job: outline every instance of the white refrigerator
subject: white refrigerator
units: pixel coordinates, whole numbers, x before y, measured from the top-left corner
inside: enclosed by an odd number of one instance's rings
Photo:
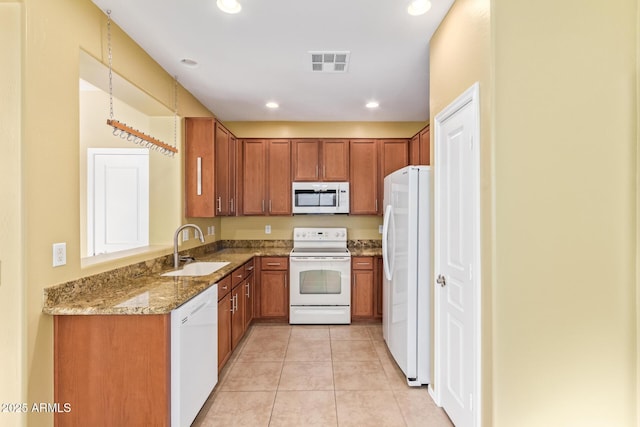
[[[430,197],[431,189],[431,168],[427,166],[408,166],[392,173],[384,178],[384,216],[382,241],[384,274],[383,285],[383,336],[392,355],[406,377],[409,385],[416,386],[430,383],[430,353],[431,315],[430,311],[431,241],[430,225],[431,221]]]

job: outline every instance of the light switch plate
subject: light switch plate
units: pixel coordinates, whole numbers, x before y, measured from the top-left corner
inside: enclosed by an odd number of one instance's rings
[[[66,241],[61,243],[53,243],[53,267],[61,266],[66,264]]]
[[[379,234],[382,234],[383,232],[383,225],[379,225]]]
[[[269,225],[265,225],[265,234],[271,234],[271,226]]]

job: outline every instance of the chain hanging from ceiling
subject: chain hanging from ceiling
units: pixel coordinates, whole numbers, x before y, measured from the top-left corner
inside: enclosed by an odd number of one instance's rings
[[[178,152],[177,147],[178,93],[178,88],[177,75],[174,79],[175,81],[174,116],[174,146],[170,145],[163,142],[123,123],[114,119],[113,97],[112,66],[111,26],[111,11],[107,9],[107,27],[108,49],[109,75],[110,118],[107,120],[107,124],[113,128],[113,135],[142,146],[172,157]]]

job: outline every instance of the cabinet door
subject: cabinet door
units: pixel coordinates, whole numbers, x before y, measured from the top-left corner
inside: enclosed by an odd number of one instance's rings
[[[375,140],[350,140],[350,214],[377,214],[379,205],[383,204],[378,202],[378,154],[377,145]]]
[[[384,184],[384,178],[391,173],[408,165],[409,163],[409,140],[404,139],[400,140],[380,140],[380,155],[381,173],[378,179],[378,196],[379,200],[383,200]],[[377,207],[377,213],[382,215],[384,208],[380,202]]]
[[[349,181],[349,144],[348,140],[323,140],[321,148],[322,152],[321,156],[322,180],[327,181]]]
[[[237,181],[237,172],[238,166],[237,151],[237,139],[230,133],[229,144],[229,187],[228,204],[229,206],[228,215],[235,216],[237,212],[237,190],[238,186]]]
[[[420,165],[430,165],[430,126],[428,125],[419,133],[420,157]]]
[[[416,134],[410,141],[410,155],[409,164],[413,165],[417,165],[421,164],[420,161],[420,135]]]
[[[230,181],[232,180],[230,158],[232,150],[230,150],[230,133],[222,126],[217,122],[215,132],[215,211],[216,215],[221,216],[229,215],[230,195]]]
[[[268,155],[269,153],[268,173],[266,178],[268,185],[268,215],[290,215],[292,211],[291,206],[292,201],[291,196],[291,142],[288,140],[269,140]]]
[[[373,257],[358,256],[352,258],[352,297],[351,306],[353,318],[374,318],[374,313],[375,293],[374,280],[375,276],[374,271],[374,261]]]
[[[266,183],[265,179],[267,160],[267,145],[265,140],[244,140],[243,143],[243,202],[242,207],[244,215],[262,215],[265,213],[266,193]]]
[[[244,291],[245,295],[244,300],[245,301],[244,308],[244,329],[246,330],[249,326],[253,319],[254,315],[253,305],[254,295],[254,274],[249,274],[244,284]]]
[[[232,341],[231,334],[231,314],[232,302],[231,304],[232,294],[228,292],[218,303],[218,371],[220,372],[222,368],[228,359],[231,353],[231,345]]]
[[[354,271],[352,279],[352,317],[369,318],[374,317],[374,275],[372,270],[362,270],[360,271]]]
[[[403,168],[409,164],[409,140],[403,139],[399,140],[380,140],[382,173],[382,178],[399,169]]]
[[[315,181],[319,180],[320,168],[320,159],[319,155],[320,149],[320,142],[317,140],[292,140],[293,178],[294,181]]]
[[[185,118],[185,217],[213,217],[215,213],[214,198],[214,176],[215,172],[214,157],[214,131],[215,121],[211,118]]]
[[[375,302],[376,310],[376,317],[381,318],[383,309],[383,262],[382,257],[379,256],[375,258],[375,265],[374,276],[376,292],[376,298]]]
[[[286,317],[288,313],[288,283],[288,271],[262,271],[260,279],[261,293],[261,317],[267,318],[280,317]]]
[[[244,315],[245,307],[244,286],[241,283],[232,290],[231,305],[231,333],[232,337],[231,342],[232,351],[237,345],[244,334]]]

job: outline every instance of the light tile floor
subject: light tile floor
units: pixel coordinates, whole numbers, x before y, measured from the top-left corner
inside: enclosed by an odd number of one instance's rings
[[[407,386],[404,376],[391,357],[382,338],[381,325],[305,326],[259,324],[251,327],[221,373],[218,384],[193,423],[193,427],[252,426],[327,426],[388,427],[399,426],[434,427],[453,426],[443,410],[435,405],[425,387],[416,388]]]

